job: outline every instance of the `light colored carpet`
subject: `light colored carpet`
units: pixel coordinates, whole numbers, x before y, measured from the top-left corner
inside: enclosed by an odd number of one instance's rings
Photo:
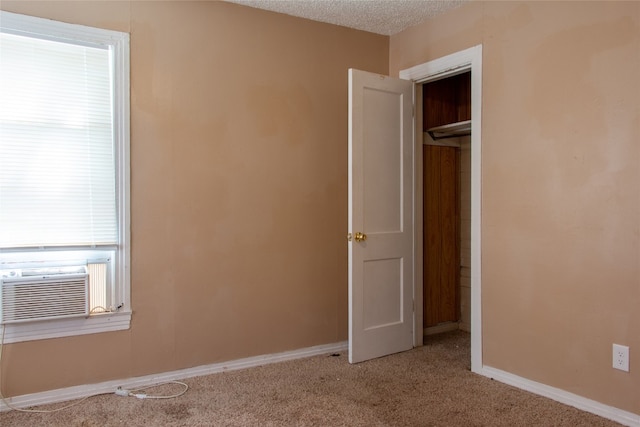
[[[70,409],[52,414],[26,414],[12,411],[0,413],[0,426],[18,426],[325,426],[615,426],[619,424],[533,394],[522,391],[470,372],[469,334],[457,331],[430,337],[425,347],[351,366],[345,354],[321,356],[184,380],[191,387],[182,397],[169,400],[147,400],[109,395],[93,397]],[[167,385],[152,392],[171,394],[180,390],[179,386]]]

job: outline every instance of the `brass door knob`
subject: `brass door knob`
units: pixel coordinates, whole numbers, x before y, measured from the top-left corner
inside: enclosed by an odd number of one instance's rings
[[[366,234],[365,234],[361,232],[356,232],[355,235],[355,241],[357,242],[361,242],[366,241],[367,237]]]

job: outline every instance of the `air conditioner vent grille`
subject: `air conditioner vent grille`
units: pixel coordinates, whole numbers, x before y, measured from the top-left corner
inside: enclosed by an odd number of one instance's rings
[[[11,323],[46,320],[60,318],[84,316],[88,316],[89,310],[88,273],[56,277],[24,277],[0,280],[1,290],[1,323]]]

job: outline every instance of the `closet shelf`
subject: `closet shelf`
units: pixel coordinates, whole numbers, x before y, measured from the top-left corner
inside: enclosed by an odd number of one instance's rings
[[[471,120],[464,121],[448,124],[435,127],[428,129],[427,132],[433,140],[465,136],[471,135]]]

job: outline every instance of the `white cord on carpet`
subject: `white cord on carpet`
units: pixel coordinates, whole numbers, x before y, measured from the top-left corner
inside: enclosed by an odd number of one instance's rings
[[[188,385],[182,382],[176,381],[170,381],[161,383],[141,388],[130,390],[123,389],[119,387],[114,394],[125,397],[135,397],[141,399],[170,399],[179,397],[183,395],[189,389]],[[183,386],[184,388],[181,392],[171,395],[166,396],[160,395],[149,395],[145,393],[140,393],[152,388],[158,387],[167,384],[177,384]]]
[[[115,392],[116,395],[123,396],[129,396],[141,399],[170,399],[179,397],[186,393],[189,387],[185,383],[177,381],[169,381],[163,383],[152,385],[146,387],[130,390],[126,390],[119,387]],[[0,398],[6,406],[15,411],[31,413],[53,413],[67,409],[77,405],[92,397],[103,395],[112,394],[111,392],[103,392],[90,395],[70,404],[51,410],[25,409],[19,408],[8,402],[2,392],[2,354],[4,346],[5,325],[2,323],[2,331],[0,335]],[[161,386],[167,384],[177,384],[182,386],[185,388],[178,393],[171,395],[164,396],[162,395],[148,395],[142,392],[149,389]]]

